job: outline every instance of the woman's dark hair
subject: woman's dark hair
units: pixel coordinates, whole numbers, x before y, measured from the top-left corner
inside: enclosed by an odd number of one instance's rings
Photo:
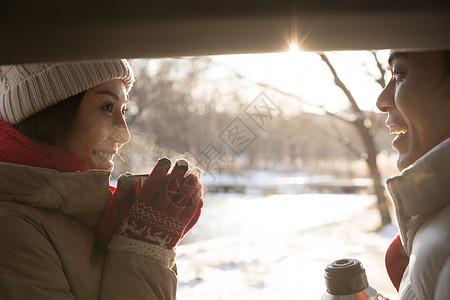
[[[67,134],[75,119],[80,107],[82,99],[83,99],[85,92],[82,92],[78,94],[70,97],[42,111],[37,113],[18,123],[12,126],[27,137],[36,141],[62,148]]]

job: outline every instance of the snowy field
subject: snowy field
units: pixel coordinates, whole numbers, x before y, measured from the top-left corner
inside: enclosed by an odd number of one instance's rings
[[[379,213],[373,207],[375,199],[372,195],[334,194],[287,194],[267,196],[259,195],[227,194],[207,194],[205,196],[205,205],[199,223],[185,238],[177,251],[177,261],[179,278],[178,300],[216,299],[320,299],[325,290],[323,271],[327,264],[334,260],[346,257],[359,259],[365,266],[370,285],[391,299],[396,299],[396,292],[390,282],[384,267],[384,252],[390,241],[396,232],[396,227],[392,225],[385,227],[379,232],[373,232],[379,223]]]

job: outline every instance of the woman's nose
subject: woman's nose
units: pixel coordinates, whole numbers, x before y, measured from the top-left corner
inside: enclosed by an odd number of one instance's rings
[[[382,112],[387,112],[392,108],[395,106],[394,95],[395,97],[395,81],[391,80],[381,93],[378,98],[376,102],[376,105],[378,109]]]
[[[115,142],[122,145],[127,143],[128,142],[130,138],[130,134],[128,128],[125,118],[121,113],[120,116],[117,116],[113,129],[113,133],[112,135],[114,139]]]

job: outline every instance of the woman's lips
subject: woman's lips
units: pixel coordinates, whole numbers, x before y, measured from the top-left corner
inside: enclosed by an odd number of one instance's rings
[[[115,153],[96,150],[93,151],[93,152],[95,156],[94,162],[96,169],[99,169],[110,170],[113,168],[114,164],[114,160],[113,160]]]
[[[112,158],[114,155],[114,153],[103,152],[101,151],[95,151],[95,154],[100,158],[103,160],[112,160]]]

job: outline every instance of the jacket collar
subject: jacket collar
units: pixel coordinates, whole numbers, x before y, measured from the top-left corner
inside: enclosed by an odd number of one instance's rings
[[[109,172],[92,170],[80,172],[59,172],[54,170],[7,163],[0,163],[0,201],[7,201],[22,202],[34,207],[54,210],[65,215],[82,219],[87,215],[98,214],[104,209],[109,193]],[[90,226],[93,224],[86,224]]]
[[[387,186],[395,207],[401,235],[405,247],[408,248],[407,227],[409,221],[414,217],[427,215],[435,212],[450,204],[450,138],[443,142],[432,149],[419,159],[412,165],[403,171],[400,175],[387,180]]]

